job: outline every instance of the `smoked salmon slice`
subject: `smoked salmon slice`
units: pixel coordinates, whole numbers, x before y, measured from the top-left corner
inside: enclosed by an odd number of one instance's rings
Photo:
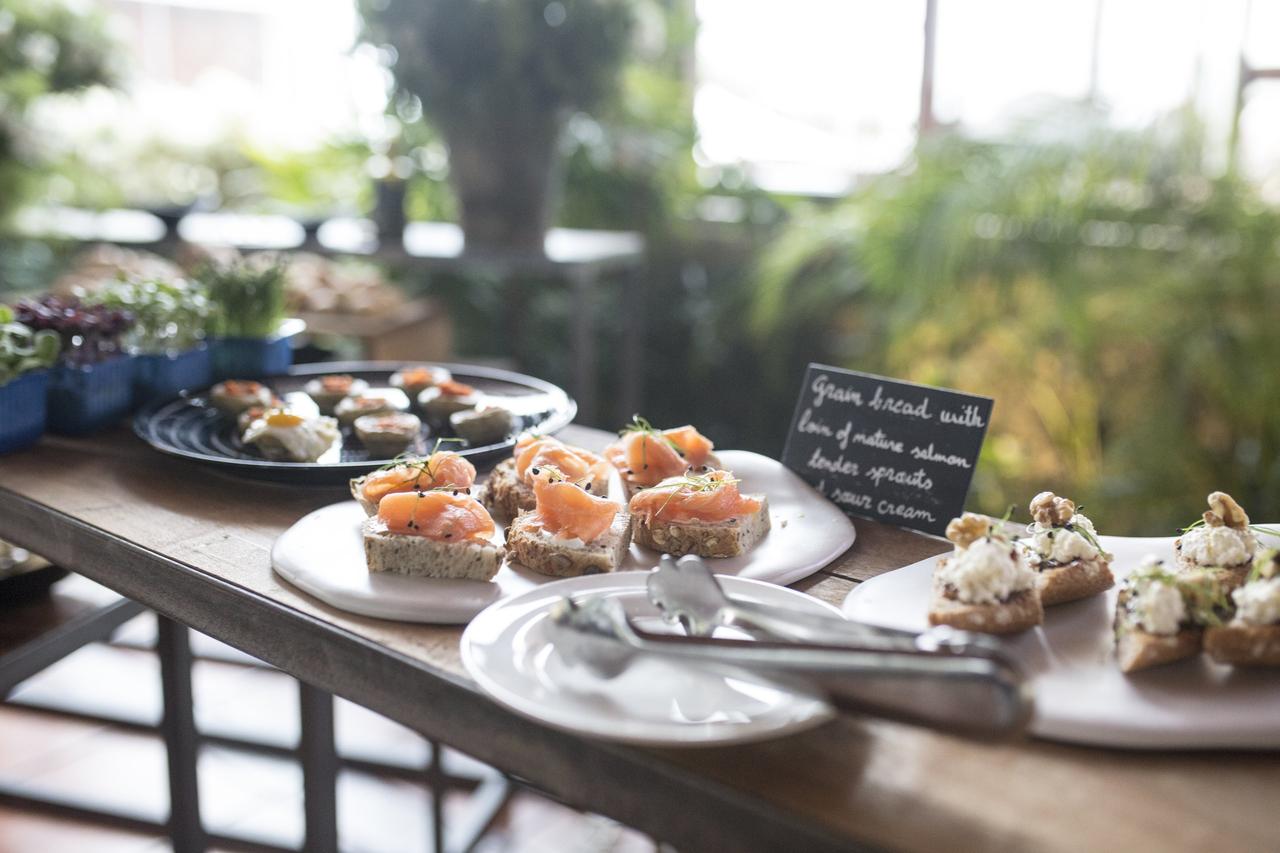
[[[475,481],[476,471],[473,465],[459,454],[448,451],[438,451],[424,458],[400,461],[393,465],[373,472],[367,475],[361,489],[362,496],[371,503],[378,503],[383,497],[392,493],[421,491],[444,487],[460,490],[469,489]]]
[[[689,425],[667,430],[657,430],[637,416],[618,440],[605,449],[605,456],[620,472],[625,480],[634,486],[647,487],[653,486],[667,478],[680,475],[692,468],[698,468],[706,464],[714,447],[712,442]]]
[[[531,470],[536,501],[535,518],[545,530],[562,538],[577,539],[587,542],[595,540],[610,528],[616,515],[623,507],[619,503],[592,495],[580,486],[568,480],[554,467],[546,466]]]
[[[565,479],[576,482],[588,478],[594,479],[605,462],[603,458],[586,450],[570,446],[553,437],[523,437],[517,444],[514,456],[516,477],[532,485],[529,473],[532,468],[550,466],[556,468]]]
[[[378,517],[392,533],[421,536],[438,541],[463,542],[488,540],[497,528],[486,509],[469,495],[449,490],[433,490],[420,492],[398,492],[386,495],[378,504]]]
[[[737,486],[738,481],[729,472],[718,470],[703,474],[691,474],[669,478],[652,488],[641,491],[632,497],[629,508],[634,515],[643,517],[648,524],[655,519],[671,523],[694,521],[715,523],[757,512],[762,504],[759,500],[741,495]]]

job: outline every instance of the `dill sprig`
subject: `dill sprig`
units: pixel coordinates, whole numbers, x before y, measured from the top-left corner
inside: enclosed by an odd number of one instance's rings
[[[1095,533],[1086,528],[1084,525],[1078,525],[1073,522],[1069,522],[1062,527],[1069,531],[1077,533],[1083,538],[1102,555],[1110,558],[1110,555],[1103,548]]]
[[[695,494],[713,492],[726,485],[735,485],[741,481],[737,478],[720,471],[714,471],[701,474],[687,473],[683,475],[669,478],[654,486],[653,490],[670,490],[665,501],[654,513],[655,517],[661,514],[672,500],[680,493]]]
[[[462,442],[461,438],[446,438],[437,438],[430,453],[424,456],[408,451],[400,453],[390,461],[375,470],[379,472],[405,468],[409,475],[406,479],[399,481],[397,485],[415,484],[425,475],[428,480],[435,480],[435,475],[431,467],[431,459],[439,450],[442,444],[449,442]]]
[[[681,457],[685,456],[684,450],[673,440],[661,430],[653,426],[649,421],[638,414],[633,414],[632,421],[619,431],[620,437],[635,433],[641,433],[663,442],[670,446]],[[647,466],[647,444],[642,446],[642,465]]]
[[[1186,533],[1203,526],[1207,523],[1205,519],[1201,517],[1189,525],[1179,529],[1179,533],[1185,534]]]
[[[1095,533],[1087,528],[1072,521],[1069,521],[1061,525],[1057,525],[1050,529],[1062,529],[1079,535],[1102,556],[1110,558],[1112,555],[1105,551]],[[1031,534],[1039,533],[1044,529],[1036,522],[1032,522],[1027,527],[1027,532]],[[1083,515],[1084,505],[1082,504],[1075,508],[1073,517]]]

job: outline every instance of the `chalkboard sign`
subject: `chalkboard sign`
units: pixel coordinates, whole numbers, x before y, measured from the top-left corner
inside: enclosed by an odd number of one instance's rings
[[[848,513],[940,535],[950,519],[961,514],[994,403],[993,399],[812,363],[807,370],[783,454],[784,463]]]

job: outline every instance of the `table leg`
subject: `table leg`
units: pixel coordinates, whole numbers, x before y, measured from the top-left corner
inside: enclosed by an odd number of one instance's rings
[[[305,850],[309,853],[336,853],[338,846],[336,786],[339,763],[335,745],[333,698],[331,694],[298,680],[301,734],[299,746],[304,788]]]
[[[160,663],[163,703],[161,730],[167,753],[170,798],[169,833],[175,853],[199,853],[207,848],[207,840],[200,818],[197,769],[198,759],[198,735],[195,727],[191,670],[192,658],[188,627],[157,613],[157,651]]]
[[[597,360],[595,342],[596,323],[595,312],[596,292],[599,277],[589,270],[576,270],[569,273],[573,297],[571,336],[571,372],[574,396],[578,406],[577,420],[582,423],[596,424]]]
[[[427,770],[427,783],[430,801],[431,844],[430,849],[431,853],[446,853],[444,815],[444,793],[446,789],[442,760],[443,747],[439,742],[429,739],[427,740],[430,750],[430,758]]]

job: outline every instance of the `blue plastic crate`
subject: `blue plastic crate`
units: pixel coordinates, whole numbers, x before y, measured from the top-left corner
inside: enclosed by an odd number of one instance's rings
[[[218,380],[231,379],[260,379],[286,373],[292,364],[292,350],[290,338],[278,337],[268,339],[231,337],[217,339],[212,343],[215,376]]]
[[[166,400],[178,397],[185,391],[201,390],[212,384],[212,359],[210,349],[203,345],[197,348],[174,354],[140,354],[135,357],[134,374],[134,401],[137,406],[159,400]]]
[[[21,450],[35,443],[45,431],[47,415],[47,393],[49,374],[44,369],[25,373],[0,387],[0,454]]]
[[[50,377],[48,403],[48,427],[50,432],[73,436],[89,434],[112,425],[128,414],[132,406],[135,357],[127,355],[120,355],[100,363],[80,366],[60,365],[53,370]]]

